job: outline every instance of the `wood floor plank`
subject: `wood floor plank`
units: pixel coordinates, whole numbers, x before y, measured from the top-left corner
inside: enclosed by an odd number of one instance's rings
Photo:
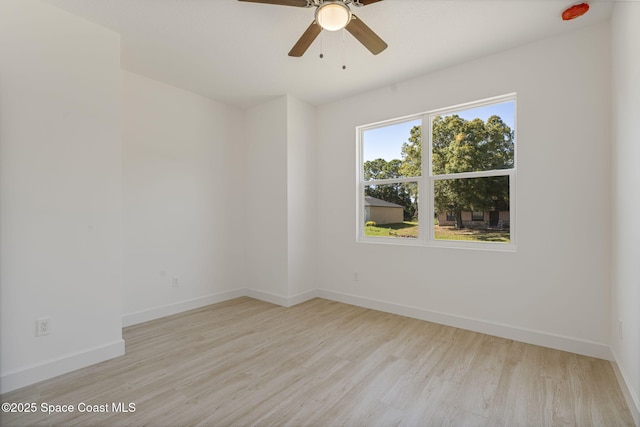
[[[476,351],[467,373],[462,379],[459,391],[455,398],[457,407],[485,418],[489,416],[493,408],[492,402],[496,394],[506,357],[512,341],[484,335],[482,340]]]
[[[123,329],[127,355],[2,395],[2,402],[27,402],[57,404],[135,404],[135,412],[45,414],[39,411],[31,414],[2,413],[0,419],[2,426],[52,425],[69,426],[101,425],[286,426],[391,426],[418,426],[433,425],[456,426],[634,426],[609,362],[317,298],[287,309],[244,297]]]

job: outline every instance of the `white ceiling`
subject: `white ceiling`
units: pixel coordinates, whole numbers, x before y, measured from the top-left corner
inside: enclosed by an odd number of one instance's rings
[[[313,9],[242,2],[235,0],[46,0],[52,4],[120,33],[122,38],[122,68],[183,88],[231,105],[246,107],[287,93],[316,106],[351,94],[386,85],[532,41],[610,19],[612,1],[590,1],[591,10],[583,17],[570,21],[561,21],[560,14],[576,0],[387,0],[351,10],[390,45],[382,54],[374,56],[349,34],[324,31],[301,58],[288,57],[287,53],[313,19]],[[321,41],[325,58],[319,59]],[[342,70],[343,59],[348,69]]]

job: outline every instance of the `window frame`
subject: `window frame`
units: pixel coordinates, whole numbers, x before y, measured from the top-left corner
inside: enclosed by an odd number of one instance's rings
[[[356,127],[356,235],[356,241],[363,243],[377,243],[399,245],[460,248],[505,251],[516,251],[516,185],[518,141],[517,136],[517,93],[510,93],[503,95],[465,103]],[[432,125],[434,117],[453,114],[464,110],[508,102],[514,102],[514,119],[513,128],[514,160],[512,169],[505,169],[434,175],[432,169]],[[433,219],[435,215],[435,182],[439,180],[492,177],[507,176],[509,183],[509,243],[451,240],[436,240]],[[365,131],[397,124],[421,119],[422,135],[422,169],[420,176],[365,181],[364,176],[364,143],[363,136]],[[364,211],[365,186],[401,183],[403,182],[416,182],[418,189],[418,238],[401,238],[370,236],[365,236]],[[423,132],[428,128],[428,133]]]
[[[483,222],[484,220],[484,211],[472,211],[471,214],[471,221],[474,222]],[[478,219],[476,214],[480,214],[480,219],[479,217]]]

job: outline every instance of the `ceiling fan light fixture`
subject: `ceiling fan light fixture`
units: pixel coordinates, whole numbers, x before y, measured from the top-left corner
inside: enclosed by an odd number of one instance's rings
[[[348,6],[341,2],[327,2],[320,5],[315,12],[315,21],[324,29],[330,31],[336,31],[345,27],[351,19],[351,12]]]

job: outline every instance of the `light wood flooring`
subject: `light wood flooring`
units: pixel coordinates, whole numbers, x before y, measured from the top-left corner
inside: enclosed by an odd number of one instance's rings
[[[1,414],[0,425],[53,425],[76,426],[94,425],[205,426],[517,426],[633,426],[633,422],[609,362],[316,298],[289,309],[244,297],[123,329],[127,355],[2,395],[2,402],[27,402],[75,405],[76,412],[69,414]],[[80,403],[109,406],[110,412],[101,414],[78,413],[77,408]],[[135,403],[135,412],[113,413],[111,403]]]

